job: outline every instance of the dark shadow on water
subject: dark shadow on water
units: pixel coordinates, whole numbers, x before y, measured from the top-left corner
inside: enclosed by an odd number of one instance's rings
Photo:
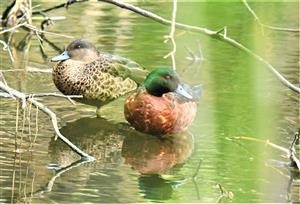
[[[52,139],[48,148],[51,161],[48,167],[53,170],[53,176],[45,182],[44,186],[27,195],[27,198],[35,197],[56,190],[50,195],[54,196],[55,192],[76,192],[79,185],[81,187],[93,184],[91,188],[99,188],[99,192],[104,193],[102,188],[117,188],[121,185],[122,177],[118,172],[125,160],[125,168],[128,164],[135,170],[142,174],[137,177],[137,186],[139,189],[142,197],[155,201],[170,199],[176,182],[168,181],[159,175],[169,171],[175,166],[179,166],[183,164],[192,153],[194,144],[193,135],[185,133],[167,136],[163,138],[152,136],[137,132],[126,123],[117,123],[101,118],[81,118],[81,119],[68,123],[60,129],[61,133],[82,150],[96,158],[95,162],[87,162],[83,161],[67,146],[59,140]],[[116,195],[110,199],[117,202],[120,197]],[[63,176],[63,178],[56,182],[56,178]],[[105,175],[109,168],[109,176]],[[98,185],[99,181],[102,185]],[[98,184],[94,185],[95,181]]]
[[[139,177],[138,182],[139,187],[140,191],[144,198],[151,200],[167,200],[171,198],[173,193],[173,189],[172,185],[169,181],[165,180],[158,175],[144,175]]]
[[[61,133],[65,136],[77,146],[84,151],[89,154],[96,158],[96,161],[93,163],[119,163],[120,158],[121,157],[117,155],[121,150],[122,143],[127,131],[130,129],[127,124],[119,123],[115,123],[102,118],[81,118],[73,122],[68,123],[60,129]],[[51,155],[52,161],[59,164],[64,166],[68,164],[76,158],[79,157],[61,141],[52,139],[50,143],[49,150]]]
[[[50,157],[50,162],[48,165],[48,169],[53,170],[53,176],[46,180],[44,179],[44,184],[37,183],[38,188],[33,192],[28,193],[25,197],[21,197],[18,201],[29,201],[34,197],[40,197],[48,193],[52,192],[51,196],[56,196],[54,192],[67,192],[71,193],[77,191],[78,186],[86,186],[90,179],[91,175],[95,170],[96,168],[113,168],[119,166],[121,163],[121,148],[125,133],[131,129],[127,124],[116,123],[100,118],[81,118],[81,119],[68,123],[60,129],[61,133],[81,149],[96,158],[96,161],[90,162],[82,159],[60,140],[54,140],[54,136],[50,141],[48,149]],[[58,180],[56,179],[63,176],[63,179]]]

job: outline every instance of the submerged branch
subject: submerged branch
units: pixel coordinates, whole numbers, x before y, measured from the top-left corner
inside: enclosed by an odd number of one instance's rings
[[[288,149],[281,146],[277,145],[273,143],[268,140],[263,140],[251,137],[241,136],[237,137],[226,137],[226,139],[231,140],[245,140],[252,141],[256,142],[263,143],[268,146],[272,147],[287,154],[289,154],[289,150]]]
[[[28,97],[23,93],[16,90],[12,88],[0,81],[0,89],[9,94],[13,95],[13,97],[18,99],[22,101],[22,108],[25,108],[27,101],[34,105],[34,106],[38,108],[48,115],[50,118],[55,132],[57,136],[74,151],[78,154],[83,158],[87,160],[94,160],[94,158],[84,152],[76,146],[59,132],[58,124],[56,114],[43,104],[39,102],[34,98],[32,97]]]
[[[232,200],[234,196],[233,192],[226,189],[219,183],[218,182],[217,187],[218,187],[220,191],[220,195],[217,200],[216,203],[223,203],[221,202],[225,199]]]
[[[274,26],[272,26],[262,23],[260,19],[256,14],[254,11],[247,2],[246,0],[242,0],[242,2],[243,2],[245,6],[252,15],[257,23],[261,26],[265,28],[271,29],[272,30],[288,32],[300,32],[300,29],[286,28]]]
[[[263,143],[266,145],[278,150],[284,152],[290,160],[290,166],[291,166],[299,170],[300,170],[300,161],[298,157],[296,155],[295,145],[298,143],[299,143],[299,136],[300,130],[297,131],[295,135],[290,147],[288,149],[286,148],[273,143],[268,140],[263,140],[256,138],[243,136],[237,137],[227,137],[225,138],[232,141],[237,140],[245,140],[252,141],[256,142]]]
[[[39,190],[35,192],[32,192],[25,197],[24,199],[23,197],[24,201],[27,196],[33,197],[36,196],[41,196],[46,193],[51,192],[56,179],[66,172],[67,172],[73,169],[89,162],[91,161],[87,160],[79,159],[81,160],[78,160],[65,167],[59,168],[60,169],[55,169],[55,173],[53,177],[51,177],[51,178],[46,185]]]
[[[220,31],[215,31],[205,28],[190,25],[176,22],[175,25],[176,28],[193,32],[204,34],[222,41],[227,43],[247,53],[251,56],[255,58],[257,60],[263,63],[281,82],[284,85],[290,89],[298,93],[300,93],[300,87],[299,87],[295,85],[290,82],[284,77],[268,62],[258,55],[253,52],[249,49],[240,43],[233,39],[227,36],[227,30],[223,29]],[[143,16],[151,19],[164,25],[172,25],[172,21],[166,19],[158,15],[148,11],[135,6],[134,5],[117,0],[97,0],[99,1],[108,3],[113,4],[121,8],[123,8],[134,12]]]

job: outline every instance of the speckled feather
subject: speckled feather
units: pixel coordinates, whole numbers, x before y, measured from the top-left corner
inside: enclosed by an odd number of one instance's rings
[[[116,57],[112,55],[101,53],[96,60],[88,63],[80,61],[76,61],[71,59],[59,62],[53,67],[53,80],[57,88],[66,95],[83,95],[84,98],[79,101],[90,105],[101,106],[137,88],[137,83],[129,78],[126,72],[126,66],[131,62],[131,66],[139,66],[135,63],[130,61],[120,57]]]

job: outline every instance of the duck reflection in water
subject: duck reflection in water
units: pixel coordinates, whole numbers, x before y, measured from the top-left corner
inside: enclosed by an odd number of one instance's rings
[[[193,136],[187,132],[171,135],[164,137],[155,137],[140,133],[135,135],[125,137],[122,148],[122,155],[125,159],[125,164],[130,164],[132,168],[136,170],[142,174],[163,174],[177,164],[183,163],[191,155],[193,148]]]
[[[125,160],[125,164],[129,164],[136,170],[142,174],[162,174],[177,164],[183,163],[191,154],[193,149],[193,136],[187,132],[160,137],[151,136],[134,130],[125,123],[117,123],[101,118],[81,118],[81,119],[68,123],[60,129],[61,133],[81,149],[96,158],[96,163],[121,163],[121,153]],[[70,149],[64,143],[59,140],[55,141],[54,138],[50,143],[50,149],[52,160],[52,162],[58,163],[62,166],[68,165],[78,158],[78,155]]]
[[[127,124],[123,123],[115,123],[102,118],[82,118],[78,120],[70,123],[60,129],[61,132],[76,145],[84,151],[96,158],[95,162],[85,164],[85,165],[72,170],[72,173],[65,173],[64,179],[71,180],[74,184],[74,178],[76,178],[77,183],[81,185],[86,185],[89,180],[92,172],[99,171],[109,174],[109,177],[105,177],[97,178],[98,182],[101,180],[102,185],[106,185],[109,194],[109,186],[119,185],[122,179],[122,175],[116,174],[119,171],[111,171],[111,169],[116,169],[123,168],[124,163],[131,166],[135,170],[142,174],[138,179],[138,187],[145,198],[154,200],[159,199],[164,200],[171,197],[173,190],[173,183],[162,178],[160,175],[165,173],[172,169],[176,164],[183,164],[192,153],[194,144],[192,135],[186,132],[174,135],[169,135],[166,137],[155,137],[136,131]],[[61,167],[65,167],[71,164],[78,159],[78,155],[71,150],[62,142],[58,140],[52,140],[49,149],[53,163],[57,163]],[[59,188],[64,188],[64,191],[75,191],[74,187],[61,183]],[[67,184],[71,184],[67,181],[63,182]],[[101,188],[101,192],[107,190]]]
[[[121,163],[121,149],[123,140],[125,135],[129,128],[127,124],[119,123],[115,123],[112,121],[107,120],[103,118],[79,118],[81,119],[68,123],[60,129],[61,133],[67,137],[74,144],[84,151],[93,156],[97,160],[93,163],[101,164],[106,163],[112,163],[114,164]],[[61,141],[52,139],[50,146],[50,150],[53,162],[59,163],[60,165],[65,166],[70,164],[75,160],[79,158],[77,154],[73,151]]]
[[[193,135],[186,132],[173,135],[169,135],[164,138],[151,136],[136,132],[136,134],[125,137],[122,148],[122,155],[125,159],[125,164],[129,164],[134,169],[141,173],[138,179],[139,190],[143,197],[152,201],[167,200],[171,198],[174,188],[177,184],[176,183],[165,179],[160,176],[169,171],[176,165],[183,164],[192,153],[194,145],[193,139]]]

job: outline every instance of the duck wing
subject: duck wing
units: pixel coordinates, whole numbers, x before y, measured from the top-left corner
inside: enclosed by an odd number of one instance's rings
[[[110,58],[111,64],[111,68],[114,68],[114,74],[115,72],[116,76],[119,76],[125,79],[128,78],[129,78],[136,82],[136,83],[140,85],[143,84],[144,81],[149,72],[149,71],[146,70],[141,66],[137,63],[129,59],[117,55],[105,54]]]

